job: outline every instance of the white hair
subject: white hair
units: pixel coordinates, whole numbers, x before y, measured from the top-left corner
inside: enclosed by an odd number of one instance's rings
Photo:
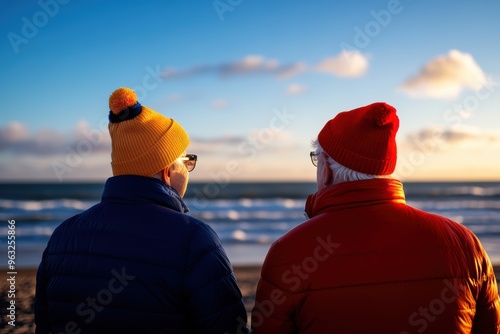
[[[158,180],[162,181],[162,179],[163,171],[159,171],[161,172],[158,172],[152,175],[151,177],[155,179],[159,179]]]
[[[162,170],[150,176],[151,177],[155,179],[157,179],[161,181],[163,180],[163,170],[170,167],[175,164],[180,165],[184,164],[183,163],[177,159],[176,160]]]
[[[312,143],[313,148],[315,148],[317,154],[324,153],[327,155],[329,165],[334,174],[333,184],[336,184],[346,182],[365,180],[374,179],[388,179],[393,177],[390,175],[375,175],[362,173],[351,169],[339,163],[329,156],[323,149],[319,143],[318,140],[314,140]]]

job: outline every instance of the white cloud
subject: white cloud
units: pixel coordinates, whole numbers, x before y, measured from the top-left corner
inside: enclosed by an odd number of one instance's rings
[[[298,95],[304,93],[306,90],[305,86],[297,84],[292,84],[288,86],[286,90],[286,93],[290,95]]]
[[[307,67],[304,63],[298,62],[299,63],[281,64],[278,60],[272,59],[268,59],[259,55],[249,55],[239,60],[218,64],[207,64],[195,66],[184,70],[179,70],[171,68],[164,70],[161,74],[162,78],[167,79],[174,79],[187,78],[212,73],[222,77],[226,77],[246,75],[257,74],[267,74],[275,76],[279,78],[288,78],[305,71]]]
[[[264,72],[275,72],[279,65],[278,61],[271,59],[265,59],[264,57],[256,55],[249,55],[242,59],[233,63],[224,64],[219,67],[220,71],[220,74],[225,76],[230,75],[247,74],[251,73]]]
[[[25,140],[29,138],[29,134],[25,126],[22,124],[18,122],[13,122],[9,124],[5,127],[1,129],[0,130],[0,135],[1,143],[6,143],[10,141],[21,141]]]
[[[33,155],[38,156],[60,154],[66,154],[69,150],[88,149],[97,152],[110,151],[110,140],[109,135],[106,129],[91,128],[87,122],[81,121],[76,125],[74,129],[66,133],[50,129],[43,129],[37,132],[30,133],[23,124],[16,122],[10,123],[0,129],[0,153],[7,153],[18,156],[23,155]]]
[[[222,154],[232,154],[235,148],[246,140],[243,136],[238,136],[231,134],[227,134],[222,136],[205,138],[197,137],[191,137],[189,151],[201,155],[205,155]]]
[[[184,96],[178,93],[172,93],[174,94],[170,94],[167,98],[168,101],[174,103],[182,101],[184,98]]]
[[[497,158],[500,152],[500,129],[488,128],[490,129],[460,126],[445,128],[434,126],[430,126],[411,133],[398,142],[398,161],[395,176],[400,179],[429,180],[460,180],[497,179],[500,166],[500,159]]]
[[[161,77],[165,79],[176,79],[189,78],[202,75],[213,74],[225,78],[236,76],[254,75],[258,74],[265,75],[270,75],[280,79],[288,79],[309,71],[325,72],[340,77],[359,77],[364,75],[368,69],[369,63],[367,56],[358,51],[350,51],[344,50],[336,56],[324,59],[315,66],[311,66],[302,61],[287,63],[281,63],[275,59],[266,58],[260,55],[248,55],[238,60],[217,64],[203,64],[184,69],[167,68],[161,73]]]
[[[365,74],[368,68],[368,58],[360,52],[356,51],[348,51],[344,50],[341,53],[334,57],[323,59],[316,67],[317,71],[329,73],[336,76],[343,77],[359,77]]]
[[[487,149],[500,144],[500,131],[487,131],[483,129],[479,129],[474,127],[468,127],[462,126],[444,129],[446,128],[431,126],[409,134],[406,138],[405,144],[409,146],[412,149],[418,149],[436,151],[442,151],[446,149],[459,148],[459,149],[468,147],[482,150],[483,149]]]
[[[409,79],[400,86],[400,89],[409,96],[415,98],[431,98],[440,99],[455,98],[461,93],[463,89],[478,89],[486,84],[486,76],[482,70],[471,55],[457,50],[451,50],[448,54],[439,56],[426,63],[418,74]]]
[[[205,157],[214,156],[218,158],[222,155],[229,155],[237,160],[247,157],[249,151],[265,155],[264,153],[287,152],[296,147],[294,136],[289,132],[281,130],[272,131],[269,127],[262,129],[256,129],[250,130],[246,136],[230,134],[214,137],[191,137],[191,143],[189,149],[192,153],[205,155]]]
[[[52,129],[44,129],[34,132],[29,132],[25,125],[17,122],[8,124],[0,129],[0,154],[3,158],[0,162],[0,179],[56,179],[60,181],[71,179],[102,179],[110,175],[110,161],[111,143],[107,128],[93,128],[85,121],[81,121],[70,131],[59,131]]]
[[[296,63],[281,67],[277,74],[278,78],[285,79],[290,78],[295,76],[306,71],[307,69],[307,65],[302,62],[298,62],[300,63]]]
[[[228,104],[227,100],[223,99],[218,99],[214,101],[213,101],[211,105],[213,109],[222,109],[226,108]]]

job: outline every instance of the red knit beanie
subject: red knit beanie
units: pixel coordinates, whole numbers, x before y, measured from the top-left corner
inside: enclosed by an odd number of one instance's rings
[[[396,165],[397,151],[395,136],[399,126],[399,121],[394,107],[382,102],[378,102],[349,111],[342,112],[332,119],[328,121],[318,135],[318,142],[327,154],[339,163],[351,169],[362,173],[376,175],[387,175],[393,173]]]

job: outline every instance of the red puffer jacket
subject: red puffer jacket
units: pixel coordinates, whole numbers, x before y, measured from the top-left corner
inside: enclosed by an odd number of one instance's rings
[[[274,243],[266,258],[257,290],[256,303],[252,313],[252,326],[255,333],[393,333],[397,334],[420,333],[500,333],[500,303],[494,271],[487,255],[475,235],[463,226],[441,216],[424,212],[406,205],[402,185],[398,180],[376,179],[344,183],[325,188],[308,198],[306,211],[311,219],[290,231]]]

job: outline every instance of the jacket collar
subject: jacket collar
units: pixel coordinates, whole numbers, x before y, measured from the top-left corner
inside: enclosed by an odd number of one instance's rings
[[[311,195],[309,195],[306,202],[305,211],[307,217],[311,218],[325,212],[332,211],[339,209],[377,204],[390,202],[399,203],[405,203],[405,197],[402,184],[400,181],[392,179],[371,179],[369,180],[355,181],[342,183],[326,187]]]
[[[102,197],[102,201],[124,201],[138,203],[152,202],[165,207],[184,213],[190,211],[176,190],[157,179],[142,176],[130,175],[113,176],[106,181]]]

